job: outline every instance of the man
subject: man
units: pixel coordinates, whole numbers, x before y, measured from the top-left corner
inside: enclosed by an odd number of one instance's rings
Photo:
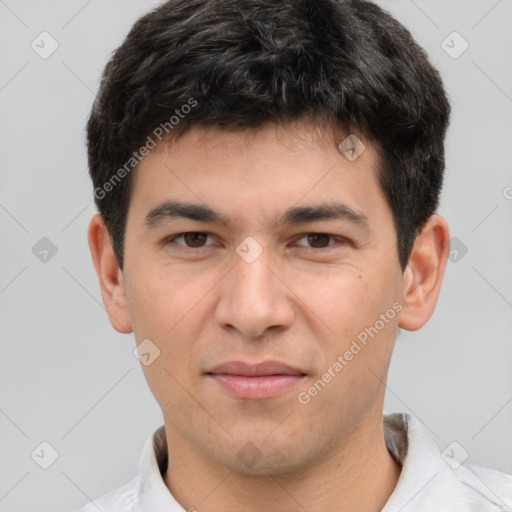
[[[87,127],[90,172],[99,213],[91,220],[88,238],[104,301],[112,326],[121,333],[134,333],[145,376],[166,421],[146,441],[137,476],[120,488],[84,507],[80,511],[309,511],[512,511],[512,477],[470,464],[447,465],[420,422],[407,414],[382,415],[387,372],[398,328],[416,331],[426,323],[435,308],[447,259],[449,236],[446,220],[435,213],[443,180],[445,135],[451,110],[439,75],[404,27],[373,3],[353,0],[181,0],[168,2],[138,20],[107,66]]]

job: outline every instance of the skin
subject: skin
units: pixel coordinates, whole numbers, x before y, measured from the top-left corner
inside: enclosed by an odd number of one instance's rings
[[[141,365],[150,388],[163,411],[170,460],[163,481],[186,510],[193,507],[201,512],[240,511],[380,511],[397,484],[401,469],[386,450],[382,424],[384,385],[398,327],[409,330],[420,329],[434,312],[447,259],[449,234],[446,220],[433,214],[417,238],[405,272],[399,266],[393,217],[377,181],[378,158],[373,144],[361,137],[367,149],[352,163],[336,147],[347,134],[335,135],[304,120],[281,125],[269,124],[257,130],[224,130],[214,127],[196,127],[166,147],[152,151],[136,168],[127,220],[123,272],[119,268],[100,214],[92,218],[87,236],[106,308],[113,328],[122,333],[134,332],[137,344],[149,337],[162,353],[150,366]],[[295,387],[275,397],[257,400],[234,398],[204,373],[215,365],[236,359],[252,363],[277,359],[307,374]],[[374,324],[395,303],[402,308],[307,405],[299,402],[298,395],[311,387],[364,330]],[[364,226],[346,219],[313,221],[282,226],[275,221],[288,207],[313,205],[338,200],[368,218]],[[149,211],[167,199],[206,205],[223,213],[232,225],[179,218],[167,219],[150,228],[144,221]],[[252,263],[245,262],[235,250],[248,235],[254,238],[264,250]],[[193,231],[209,233],[193,249],[183,237],[169,241],[170,236]],[[261,458],[249,465],[236,455],[249,442]],[[307,233],[327,233],[330,237],[311,240]]]

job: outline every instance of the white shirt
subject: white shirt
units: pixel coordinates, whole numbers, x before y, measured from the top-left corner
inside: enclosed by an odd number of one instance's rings
[[[437,446],[418,419],[405,413],[392,413],[383,416],[385,441],[389,452],[402,467],[401,475],[391,496],[381,512],[512,512],[512,476],[490,469],[463,462],[466,453],[460,445],[452,444],[441,454]],[[155,430],[146,440],[139,463],[139,473],[124,485],[80,508],[77,512],[160,512],[187,512],[176,500],[166,486],[162,476],[167,464],[167,449],[164,425]]]

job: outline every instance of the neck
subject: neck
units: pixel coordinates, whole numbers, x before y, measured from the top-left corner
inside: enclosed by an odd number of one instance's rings
[[[381,415],[377,415],[372,421],[364,420],[357,424],[324,456],[298,471],[268,475],[247,475],[217,464],[198,451],[187,439],[174,429],[166,427],[167,444],[170,448],[168,468],[164,478],[165,483],[175,498],[186,510],[195,509],[201,512],[225,512],[233,510],[251,512],[266,510],[285,512],[304,510],[311,512],[378,512],[383,508],[393,491],[400,475],[401,469],[388,452],[385,443]]]

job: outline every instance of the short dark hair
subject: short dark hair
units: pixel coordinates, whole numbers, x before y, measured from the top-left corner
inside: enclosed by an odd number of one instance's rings
[[[372,2],[360,0],[170,0],[138,20],[105,67],[98,93],[87,124],[88,159],[96,204],[106,224],[119,265],[123,270],[123,248],[133,169],[151,143],[177,138],[194,126],[209,125],[258,128],[267,121],[282,122],[307,118],[351,131],[356,130],[375,144],[379,154],[379,183],[392,211],[397,235],[397,251],[402,271],[406,267],[414,241],[428,218],[437,209],[444,171],[444,139],[450,116],[450,106],[439,74],[407,29],[389,14]]]

